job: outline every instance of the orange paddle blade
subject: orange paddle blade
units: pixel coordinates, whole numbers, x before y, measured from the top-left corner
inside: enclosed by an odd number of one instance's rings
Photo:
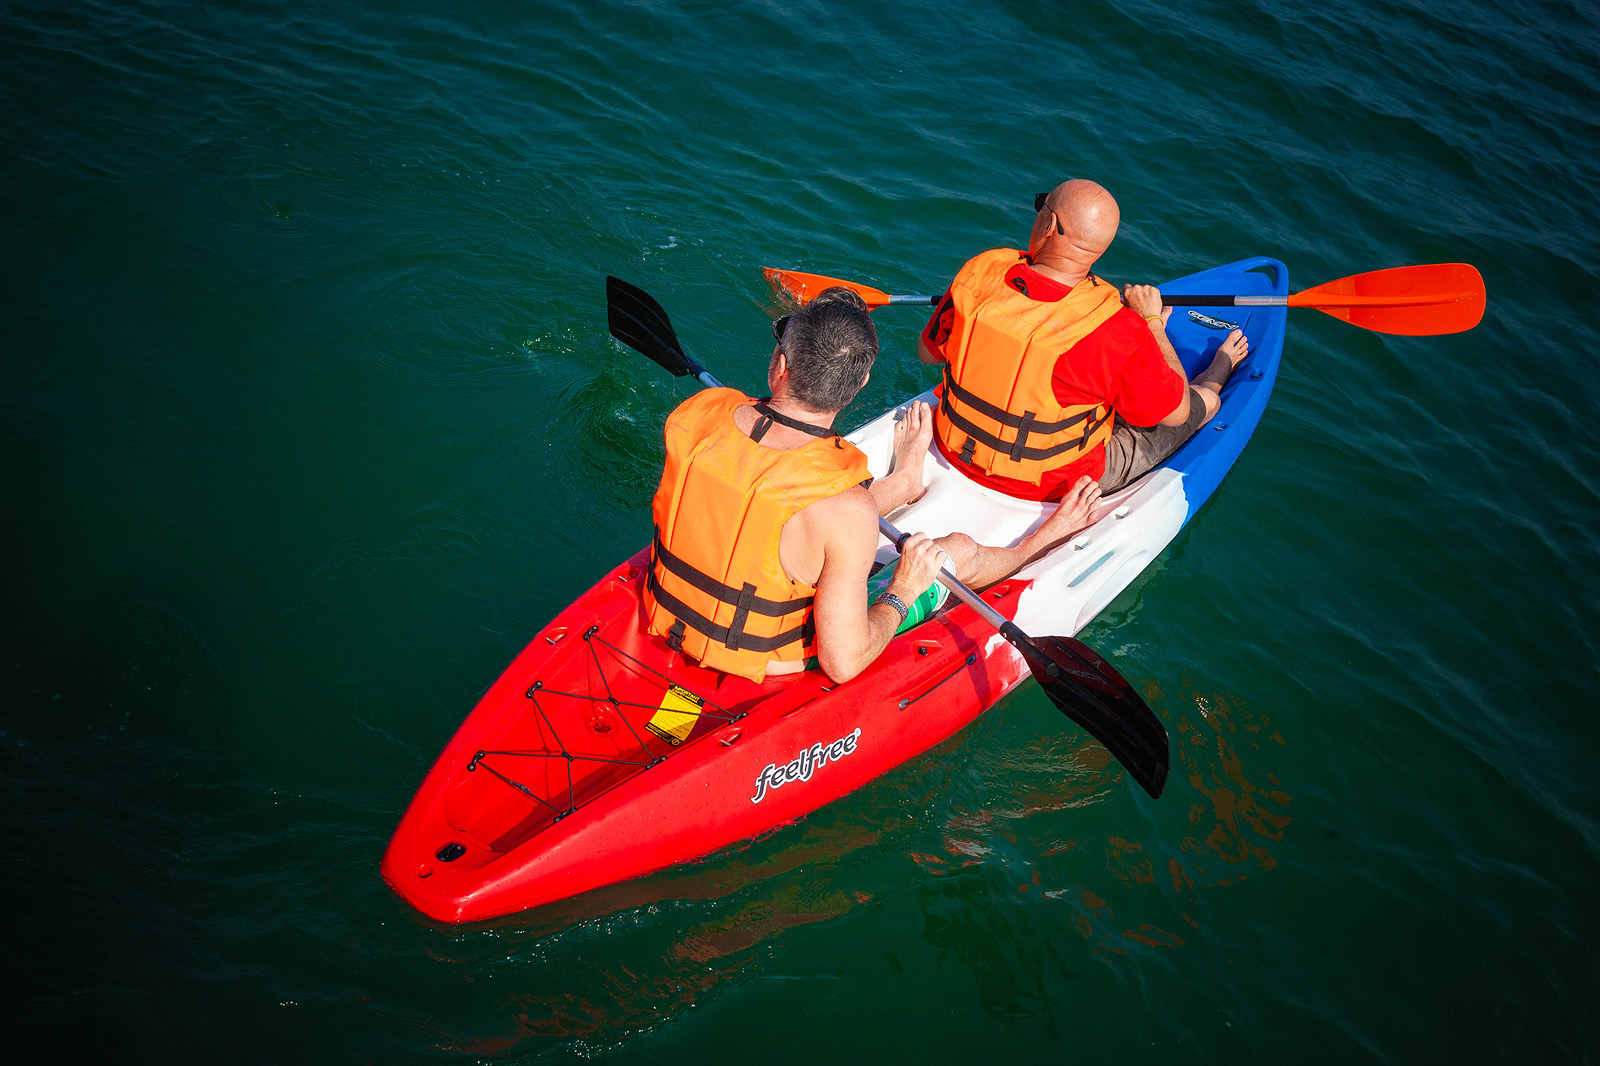
[[[1401,335],[1434,335],[1460,332],[1473,328],[1482,318],[1486,304],[1486,289],[1479,270],[1467,263],[1408,266],[1375,271],[1343,278],[1288,296],[1288,306],[1311,306],[1352,324],[1378,332]]]
[[[775,290],[788,296],[803,305],[827,288],[839,286],[853,290],[872,308],[886,305],[890,302],[889,296],[880,290],[864,285],[822,275],[763,267],[763,272]]]

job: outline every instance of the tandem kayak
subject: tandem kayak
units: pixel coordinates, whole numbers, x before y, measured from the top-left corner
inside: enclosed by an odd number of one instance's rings
[[[381,875],[398,895],[430,918],[448,922],[478,921],[538,906],[697,858],[792,822],[945,740],[1031,676],[1023,657],[970,607],[955,600],[896,639],[862,674],[837,685],[818,670],[762,683],[701,668],[646,632],[641,594],[649,563],[648,547],[616,567],[541,630],[484,696],[445,748],[404,815],[382,859]],[[1158,555],[1219,485],[1262,417],[1279,367],[1287,317],[1283,307],[1174,309],[1167,332],[1191,376],[1206,366],[1230,329],[1244,328],[1252,352],[1223,390],[1220,413],[1166,463],[1100,502],[1087,529],[983,594],[984,600],[1024,631],[1072,636],[1084,627]],[[936,536],[959,530],[987,544],[1013,544],[1042,522],[1052,505],[1017,500],[976,484],[949,466],[934,447],[925,466],[926,494],[891,517],[900,528]],[[1163,293],[1288,294],[1287,269],[1275,259],[1253,257],[1161,285]],[[901,404],[846,437],[866,453],[874,475],[887,473]],[[892,561],[896,549],[883,540],[879,560]]]

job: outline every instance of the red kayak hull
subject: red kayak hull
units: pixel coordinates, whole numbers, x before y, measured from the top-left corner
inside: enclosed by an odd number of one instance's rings
[[[898,638],[864,673],[841,687],[817,671],[760,684],[700,668],[644,632],[639,588],[648,552],[642,552],[610,573],[551,622],[511,664],[450,741],[402,819],[382,861],[381,873],[396,893],[427,916],[446,922],[478,921],[540,905],[699,857],[786,824],[850,792],[951,736],[1030,675],[1020,655],[970,609],[958,604]],[[705,698],[706,712],[678,747],[645,729],[671,683]],[[1027,582],[1007,582],[985,595],[1008,618]]]

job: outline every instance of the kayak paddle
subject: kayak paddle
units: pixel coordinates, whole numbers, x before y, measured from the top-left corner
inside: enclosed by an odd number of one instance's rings
[[[891,295],[866,285],[816,274],[762,267],[763,273],[775,290],[787,293],[802,305],[827,288],[834,287],[848,288],[861,296],[870,308],[895,304],[931,305],[938,302],[939,297],[915,295]]]
[[[1439,335],[1469,330],[1479,323],[1486,307],[1486,290],[1480,272],[1469,264],[1455,263],[1395,267],[1342,278],[1292,295],[1212,295],[1162,294],[1165,306],[1313,307],[1356,326],[1377,332],[1400,335]],[[894,304],[935,305],[941,297],[890,295],[868,286],[815,274],[769,268],[762,270],[775,289],[787,293],[802,304],[827,287],[844,286],[857,292],[872,307]]]
[[[1152,797],[1159,798],[1169,770],[1170,742],[1166,730],[1152,710],[1118,671],[1080,640],[1056,636],[1030,637],[984,602],[981,597],[946,568],[941,568],[937,579],[959,599],[971,607],[1021,653],[1032,674],[1056,707],[1102,743]],[[909,534],[904,534],[880,516],[879,530],[900,551]]]
[[[1057,636],[1031,638],[986,603],[947,569],[941,569],[939,579],[959,599],[970,606],[1021,653],[1035,679],[1057,708],[1101,742],[1152,797],[1160,797],[1170,765],[1170,741],[1164,726],[1127,680],[1105,659],[1077,639]],[[721,383],[683,352],[664,309],[642,289],[607,275],[608,325],[612,336],[677,376],[692,375],[709,388]],[[880,531],[900,549],[906,537],[880,517]]]
[[[616,277],[607,275],[608,328],[613,337],[643,354],[676,376],[694,375],[705,387],[720,387],[720,383],[701,366],[687,357],[681,348],[666,312],[648,293]]]

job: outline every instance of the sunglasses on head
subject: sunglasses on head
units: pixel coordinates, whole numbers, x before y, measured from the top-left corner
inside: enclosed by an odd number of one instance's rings
[[[774,320],[773,325],[773,334],[775,341],[781,341],[783,335],[792,317],[792,314],[786,313]]]
[[[1037,193],[1035,198],[1034,205],[1036,214],[1043,212],[1046,208],[1046,204],[1049,193]],[[1056,222],[1055,231],[1057,235],[1064,235],[1065,231],[1058,216]]]

